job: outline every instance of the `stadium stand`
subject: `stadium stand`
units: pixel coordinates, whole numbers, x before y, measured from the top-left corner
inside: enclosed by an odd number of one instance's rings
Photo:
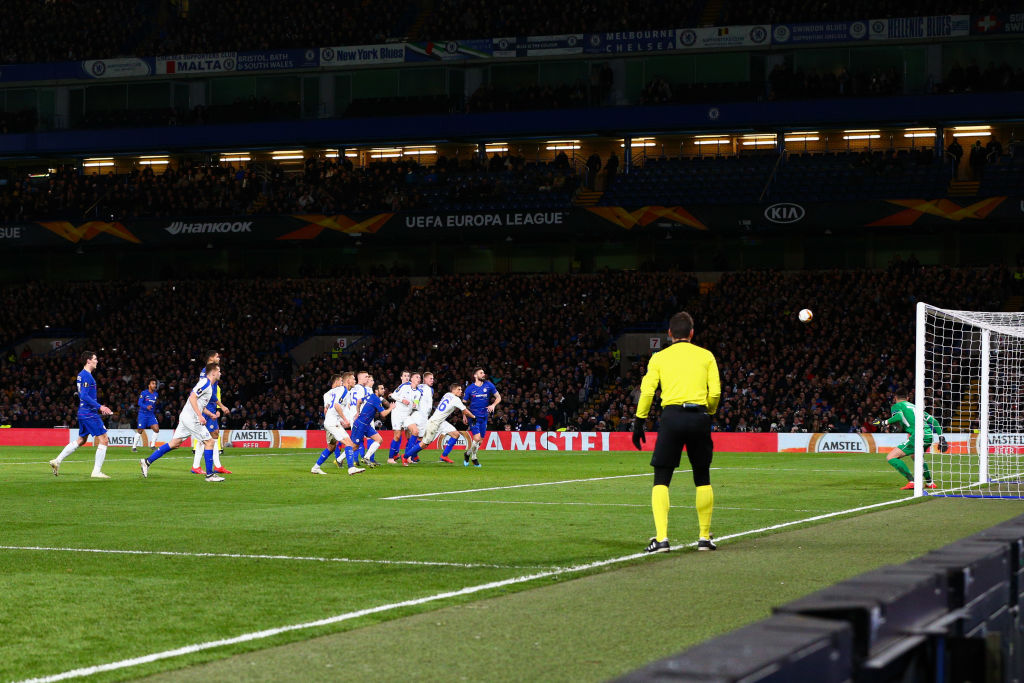
[[[404,368],[432,369],[440,384],[467,379],[476,364],[484,365],[506,399],[493,416],[494,429],[568,428],[584,431],[629,430],[644,367],[642,359],[623,359],[625,373],[616,365],[610,347],[623,331],[661,329],[670,313],[685,307],[694,311],[699,342],[717,353],[725,395],[715,427],[722,431],[869,431],[868,421],[886,411],[885,392],[911,379],[912,359],[899,340],[912,338],[913,299],[920,298],[956,309],[998,309],[1010,291],[1011,278],[1005,269],[922,268],[910,260],[881,271],[783,273],[760,271],[725,274],[709,295],[699,296],[696,279],[687,273],[604,273],[592,275],[489,275],[436,277],[414,287],[402,278],[372,278],[367,300],[329,279],[168,282],[149,288],[133,283],[47,285],[44,298],[26,300],[15,285],[0,290],[9,318],[25,320],[4,344],[10,348],[0,367],[0,423],[21,426],[72,425],[75,405],[72,378],[78,368],[75,352],[21,357],[19,341],[46,320],[75,329],[76,349],[101,348],[100,386],[108,403],[129,420],[144,380],[159,377],[165,424],[172,425],[197,368],[195,359],[207,346],[222,349],[226,364],[224,387],[232,427],[317,428],[317,398],[328,375],[340,368],[367,368],[388,387]],[[340,361],[325,353],[296,368],[287,351],[311,334],[333,334],[343,329],[363,329],[373,336]],[[217,290],[226,314],[211,326],[190,292]],[[791,312],[806,305],[820,313],[812,326],[799,326]],[[95,311],[76,313],[82,286],[97,301]],[[850,298],[871,302],[871,306],[846,310]],[[909,299],[890,296],[899,288]]]
[[[891,2],[887,0],[869,0],[853,3],[818,3],[805,0],[774,0],[764,3],[755,3],[742,0],[725,0],[717,17],[712,23],[716,25],[730,25],[862,20],[909,16],[924,16],[944,14],[986,14],[996,10],[991,3],[980,0],[937,0],[933,2],[910,4]]]
[[[38,184],[24,177],[0,191],[0,217],[3,221],[169,216],[313,213],[334,214],[339,212],[384,211],[419,208],[462,210],[517,208],[569,208],[578,180],[564,157],[549,164],[527,162],[520,157],[495,155],[485,164],[476,158],[459,162],[442,157],[432,166],[422,166],[413,161],[379,162],[357,169],[348,161],[309,159],[303,172],[287,173],[279,164],[243,170],[227,164],[206,165],[185,161],[179,167],[156,174],[151,167],[125,175],[82,176],[73,168],[63,168]]]

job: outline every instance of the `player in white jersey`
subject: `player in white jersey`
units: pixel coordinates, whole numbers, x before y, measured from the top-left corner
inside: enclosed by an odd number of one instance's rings
[[[413,463],[418,463],[419,459],[417,454],[420,437],[425,429],[433,407],[433,389],[434,377],[432,372],[423,372],[422,380],[417,387],[420,396],[415,402],[415,408],[405,428],[409,436],[405,452],[406,459]]]
[[[171,440],[156,450],[147,458],[139,460],[143,476],[147,478],[150,466],[158,459],[168,452],[177,448],[188,438],[203,442],[206,467],[206,480],[212,482],[225,481],[214,471],[213,456],[213,448],[214,440],[207,429],[203,408],[208,405],[213,395],[214,386],[221,376],[220,365],[211,361],[205,366],[204,373],[189,395],[188,399],[179,416],[178,425]],[[215,412],[212,419],[219,417],[219,412]]]
[[[420,395],[418,389],[421,379],[420,373],[409,373],[408,382],[404,382],[392,394],[394,408],[391,414],[392,428],[394,432],[389,451],[388,464],[395,464],[404,459],[400,452],[402,437],[410,423]]]
[[[460,410],[467,424],[473,417],[461,399],[464,390],[460,384],[450,384],[449,392],[445,394],[437,405],[437,409],[427,421],[421,435],[416,452],[429,445],[441,434],[452,437],[439,459],[443,462],[452,463],[448,455],[461,433],[448,420],[449,415],[456,410]],[[468,444],[472,437],[468,432],[463,432]]]
[[[343,414],[348,395],[355,383],[355,375],[351,372],[333,375],[331,389],[323,395],[324,415],[324,428],[327,433],[327,447],[323,450],[310,472],[316,474],[326,474],[320,467],[333,452],[337,466],[342,467],[340,456],[340,446],[345,445],[345,455],[350,475],[366,471],[356,466],[355,448],[345,428],[351,429],[352,423]]]
[[[400,384],[388,397],[393,406],[392,419],[391,418],[393,433],[392,440],[389,446],[389,452],[388,463],[394,463],[399,454],[401,442],[402,431],[402,427],[398,426],[398,418],[402,416],[402,411],[397,410],[402,404],[398,403],[398,394],[409,385],[411,374],[410,370],[405,370],[401,373],[400,380]]]

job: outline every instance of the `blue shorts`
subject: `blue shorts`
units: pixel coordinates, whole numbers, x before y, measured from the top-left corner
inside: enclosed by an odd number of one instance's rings
[[[476,416],[470,421],[469,428],[471,434],[483,436],[487,431],[488,418],[486,415],[482,417]]]
[[[137,429],[144,429],[154,425],[158,425],[158,422],[154,413],[146,411],[140,411],[137,424]]]
[[[371,423],[365,423],[357,421],[353,426],[350,436],[354,443],[358,443],[365,438],[371,438],[377,434],[377,431]]]
[[[206,419],[205,425],[207,430],[212,433],[219,429],[218,419],[212,418]]]
[[[100,416],[96,415],[90,416],[86,416],[78,415],[79,431],[79,437],[98,436],[106,434],[107,431]]]

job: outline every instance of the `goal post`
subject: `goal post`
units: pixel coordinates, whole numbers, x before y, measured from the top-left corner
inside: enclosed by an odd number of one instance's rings
[[[1024,498],[1024,313],[946,310],[918,302],[916,311],[915,390],[914,453],[925,455],[914,459],[915,496],[930,495],[953,497]],[[937,488],[929,491],[923,488],[926,460]],[[945,451],[939,448],[939,429],[944,439]]]

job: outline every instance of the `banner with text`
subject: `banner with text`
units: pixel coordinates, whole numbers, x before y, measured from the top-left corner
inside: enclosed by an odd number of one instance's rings
[[[585,35],[584,52],[590,54],[614,54],[638,52],[676,50],[676,31],[672,29],[665,30],[626,31],[620,32],[590,33]]]
[[[434,41],[410,43],[405,44],[406,50],[405,61],[409,62],[426,61],[454,61],[474,59],[486,59],[491,58],[493,44],[491,39],[477,39],[475,40],[462,40]]]
[[[151,58],[146,59],[140,58],[117,58],[119,59],[89,60],[82,62],[82,69],[86,77],[99,79],[108,78],[131,78],[146,77],[152,75],[155,69],[155,60]]]
[[[231,72],[236,70],[237,52],[218,52],[220,53],[190,54],[156,57],[156,73],[163,75],[185,74],[196,75]]]
[[[235,70],[241,72],[285,70],[294,69],[313,68],[319,66],[319,49],[297,49],[270,51],[255,51],[241,52],[237,54]]]
[[[518,56],[542,56],[580,54],[583,52],[584,34],[566,34],[542,36],[530,36],[519,40],[520,49]]]
[[[750,48],[768,47],[770,43],[771,25],[742,25],[738,26],[704,27],[700,28],[678,29],[676,39],[676,49],[682,50],[693,49]]]
[[[902,433],[779,433],[778,438],[778,452],[819,453],[847,453],[884,454],[908,440],[907,435]],[[1024,435],[1010,434],[992,434],[989,439],[990,453],[1017,454],[1024,452]],[[977,434],[944,434],[950,447],[949,454],[960,455],[977,453]],[[936,453],[938,448],[934,444],[929,452]]]
[[[783,24],[772,25],[772,43],[779,45],[795,45],[821,43],[860,41],[868,39],[868,21],[839,21],[837,22],[826,22]]]
[[[968,36],[971,31],[971,17],[967,15],[936,15],[938,16],[893,18],[885,19],[874,19],[869,22],[869,40],[899,40],[939,38]]]
[[[1010,13],[989,14],[972,17],[971,33],[980,35],[1003,34],[1017,34],[1024,33],[1024,12]]]
[[[354,66],[399,63],[405,62],[406,53],[405,44],[382,44],[384,45],[360,46],[345,46],[320,48],[320,65],[327,67],[346,65]]]

